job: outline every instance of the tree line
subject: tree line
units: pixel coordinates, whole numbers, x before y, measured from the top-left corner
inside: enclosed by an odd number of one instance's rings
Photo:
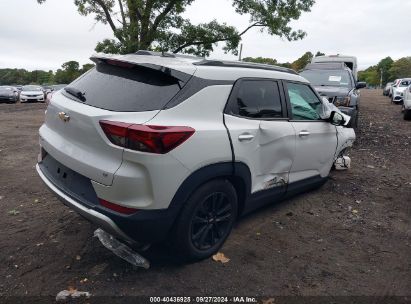
[[[94,67],[94,64],[85,64],[80,67],[80,64],[76,61],[69,61],[62,64],[61,68],[54,72],[51,70],[48,71],[40,70],[29,71],[25,69],[16,69],[10,68],[0,69],[0,85],[18,85],[37,84],[41,85],[48,84],[68,84],[93,67]]]
[[[62,64],[61,68],[54,72],[50,70],[46,71],[40,70],[28,71],[24,69],[14,69],[10,68],[4,69],[0,69],[0,85],[12,85],[41,84],[68,84],[93,67],[95,65],[90,63],[81,66],[77,61],[69,61]],[[358,75],[359,81],[364,81],[371,86],[379,86],[382,72],[382,83],[385,84],[396,79],[401,78],[411,77],[411,57],[407,57],[401,58],[395,61],[390,57],[386,57],[380,61],[377,65],[372,66],[363,71],[359,71]],[[298,71],[302,70],[307,64],[309,64],[314,56],[326,55],[318,51],[315,55],[309,51],[292,62],[279,63],[275,58],[261,57],[247,57],[242,60],[246,62],[260,63],[280,66],[292,69]]]
[[[382,75],[382,83],[383,85],[396,79],[405,78],[411,78],[411,57],[404,57],[394,61],[391,57],[387,57],[381,60],[380,60],[378,64],[370,67],[363,71],[360,71],[358,75],[360,81],[364,81],[368,84],[372,86],[380,86],[381,77]]]
[[[323,53],[318,51],[315,55],[312,52],[308,51],[299,58],[292,62],[281,63],[276,60],[276,59],[271,58],[255,57],[257,58],[250,57],[246,57],[242,59],[242,61],[247,62],[258,63],[274,65],[280,66],[293,69],[293,70],[298,71],[302,70],[306,65],[310,63],[313,57],[321,56],[326,55]]]

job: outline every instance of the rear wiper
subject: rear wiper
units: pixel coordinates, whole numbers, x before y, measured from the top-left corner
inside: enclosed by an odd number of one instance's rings
[[[84,102],[86,101],[85,93],[84,93],[79,90],[72,87],[65,87],[64,90],[69,94],[75,97],[81,101]]]

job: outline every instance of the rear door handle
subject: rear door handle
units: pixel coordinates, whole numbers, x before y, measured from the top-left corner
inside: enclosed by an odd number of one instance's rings
[[[243,134],[239,136],[238,139],[241,142],[248,141],[252,141],[250,140],[254,139],[254,136],[250,134]]]
[[[299,134],[300,137],[305,137],[310,135],[310,132],[306,131],[301,131]]]

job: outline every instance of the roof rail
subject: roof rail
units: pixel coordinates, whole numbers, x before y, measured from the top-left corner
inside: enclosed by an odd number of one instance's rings
[[[245,62],[235,61],[213,60],[208,60],[204,59],[204,60],[197,62],[193,63],[194,65],[203,66],[207,66],[228,67],[243,68],[256,69],[283,72],[297,75],[297,72],[292,69],[273,65],[263,64]]]

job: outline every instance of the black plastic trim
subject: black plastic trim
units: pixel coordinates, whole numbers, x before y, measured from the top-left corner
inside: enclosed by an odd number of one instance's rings
[[[189,81],[186,84],[162,109],[169,109],[174,107],[183,102],[198,92],[205,88],[210,86],[223,85],[233,85],[234,81],[224,80],[215,80],[205,79],[194,76],[193,75]]]
[[[112,219],[117,224],[119,228],[136,241],[142,243],[153,243],[160,242],[166,239],[174,224],[184,204],[189,198],[192,193],[201,185],[211,180],[221,177],[236,177],[241,179],[244,183],[246,193],[250,193],[251,189],[251,175],[247,166],[242,163],[233,163],[230,161],[210,165],[202,168],[196,171],[187,178],[178,189],[167,209],[153,210],[138,210],[135,214],[127,216],[109,210],[100,206],[96,206],[96,210]]]
[[[305,192],[312,190],[321,186],[328,180],[328,176],[324,178],[319,175],[302,180],[287,185],[287,188],[284,192],[284,187],[277,187],[266,190],[262,190],[252,194],[249,196],[245,203],[243,214],[249,213],[266,205],[280,202],[286,199]]]
[[[80,174],[65,166],[56,160],[48,153],[39,164],[38,164],[42,172],[51,183],[71,198],[90,208],[92,208],[99,203],[97,196],[90,179]]]
[[[322,177],[319,175],[312,177],[292,183],[288,184],[286,196],[286,198],[288,198],[299,194],[319,187],[323,185],[328,179],[328,177]]]

